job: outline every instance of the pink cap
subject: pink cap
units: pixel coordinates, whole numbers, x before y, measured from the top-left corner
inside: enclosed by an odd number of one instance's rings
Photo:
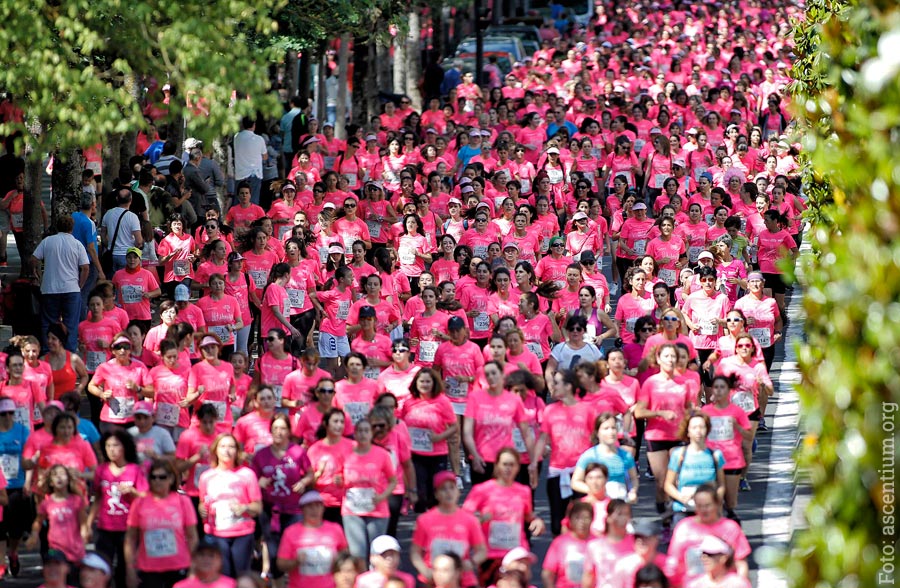
[[[199,346],[201,348],[213,345],[217,346],[221,346],[221,341],[216,336],[212,334],[207,334],[209,335],[204,336]]]
[[[443,484],[447,482],[452,482],[455,486],[456,482],[456,478],[455,474],[451,471],[441,471],[434,475],[433,481],[433,485],[435,489],[439,488]]]
[[[133,412],[135,415],[140,414],[150,416],[154,414],[152,402],[146,401],[140,401],[135,404]]]

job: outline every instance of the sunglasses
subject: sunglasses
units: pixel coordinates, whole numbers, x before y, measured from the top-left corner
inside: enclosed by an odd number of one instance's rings
[[[727,323],[728,322],[744,322],[742,318],[738,317],[729,317],[725,319]]]
[[[748,343],[746,344],[742,344],[736,345],[736,349],[751,349],[754,347],[753,344]]]
[[[218,225],[212,224],[208,225],[205,225],[205,228],[209,230],[218,228]]]
[[[115,351],[127,350],[131,350],[131,345],[121,344],[111,347]],[[13,367],[12,365],[9,367]]]
[[[168,474],[156,475],[151,474],[148,478],[152,481],[156,480],[157,481],[169,480],[169,476]]]
[[[585,330],[584,328],[580,327],[574,327],[568,330],[571,332],[584,332]]]
[[[592,260],[588,261],[581,261],[582,265],[595,265],[596,263],[596,261]]]
[[[715,282],[717,278],[713,277],[704,277],[699,279],[700,282]]]
[[[371,424],[371,428],[374,429],[383,429],[387,427],[387,425],[383,423],[374,423],[376,424]]]
[[[680,322],[680,318],[673,316],[666,316],[662,318],[663,321],[672,322]]]
[[[639,330],[642,332],[654,332],[656,329],[652,327],[645,327]]]
[[[478,218],[477,217],[476,222],[487,222],[487,219],[485,218]]]
[[[324,193],[324,190],[313,190],[314,193],[318,193],[320,194]]]
[[[357,206],[357,204],[353,203],[349,204],[345,204],[344,207],[345,208],[356,208]]]
[[[396,348],[392,350],[392,353],[400,353],[407,352],[411,351],[409,349],[404,347],[399,347],[401,348]]]
[[[332,388],[327,388],[325,389],[320,389],[319,388],[318,393],[327,394],[334,394],[336,389]]]
[[[551,247],[556,248],[563,248],[565,245],[562,243],[556,243],[552,245],[551,246]]]
[[[267,342],[269,342],[280,341],[281,339],[279,337],[275,336],[269,336],[266,338]]]

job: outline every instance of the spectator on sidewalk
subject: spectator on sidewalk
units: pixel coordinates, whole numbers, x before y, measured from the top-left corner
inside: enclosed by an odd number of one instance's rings
[[[32,260],[36,268],[40,266],[40,261],[44,262],[41,284],[42,301],[41,308],[41,346],[46,352],[47,346],[46,335],[50,324],[61,322],[66,326],[68,331],[65,346],[71,353],[77,351],[78,327],[81,317],[81,289],[88,277],[90,260],[84,247],[72,234],[74,227],[74,219],[70,216],[62,216],[56,222],[57,234],[43,239],[34,251]]]
[[[245,181],[251,185],[251,202],[258,205],[260,201],[260,193],[263,175],[263,164],[268,158],[266,142],[261,136],[255,133],[255,121],[249,117],[244,117],[242,121],[242,130],[234,136],[234,143],[235,179],[237,183]]]
[[[121,188],[117,191],[116,200],[116,207],[106,212],[101,223],[101,237],[106,247],[111,247],[113,255],[113,273],[125,267],[125,256],[128,249],[132,247],[142,248],[144,242],[139,217],[129,210],[132,198],[132,191],[127,188]],[[122,221],[117,233],[116,228],[119,223],[120,217]],[[115,243],[110,242],[115,236]]]
[[[90,260],[88,276],[81,290],[81,321],[86,320],[88,295],[98,281],[107,279],[100,264],[98,249],[97,228],[93,218],[96,213],[96,194],[83,191],[80,210],[71,214],[74,221],[73,235],[84,247]]]

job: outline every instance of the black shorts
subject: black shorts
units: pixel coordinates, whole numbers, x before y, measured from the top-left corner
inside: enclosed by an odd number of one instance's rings
[[[727,476],[739,476],[743,473],[743,469],[724,469],[724,474]]]
[[[655,441],[647,440],[648,448],[648,452],[668,451],[674,448],[684,445],[684,442],[676,440],[661,440]]]
[[[786,290],[786,286],[782,274],[768,273],[763,273],[766,288],[770,288],[773,294],[785,294]]]
[[[748,415],[748,420],[756,422],[760,421],[761,415],[760,410],[758,407],[754,412]]]
[[[3,519],[0,523],[0,539],[20,539],[26,531],[30,529],[35,517],[35,513],[32,498],[25,495],[22,489],[7,489],[8,500],[8,504],[3,510]]]

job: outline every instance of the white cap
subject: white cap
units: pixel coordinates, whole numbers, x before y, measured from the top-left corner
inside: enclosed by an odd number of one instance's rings
[[[94,552],[88,552],[81,561],[82,565],[88,567],[99,570],[106,575],[111,575],[111,569],[109,563],[100,555]]]
[[[572,220],[575,221],[585,219],[589,218],[588,217],[584,212],[577,212],[573,215]]]
[[[517,561],[523,560],[527,560],[532,564],[536,562],[537,560],[536,556],[523,547],[519,546],[512,549],[503,557],[501,564],[501,572],[504,572],[508,566]]]
[[[708,251],[702,251],[698,256],[698,261],[702,259],[714,259],[714,257],[712,253]]]
[[[546,153],[549,155],[550,154],[555,154],[559,155],[560,153],[559,149],[555,147],[550,147],[552,148],[547,149]]]
[[[399,543],[394,537],[387,535],[382,535],[377,537],[371,542],[370,552],[376,555],[381,555],[388,551],[394,551],[401,552],[401,547]]]

